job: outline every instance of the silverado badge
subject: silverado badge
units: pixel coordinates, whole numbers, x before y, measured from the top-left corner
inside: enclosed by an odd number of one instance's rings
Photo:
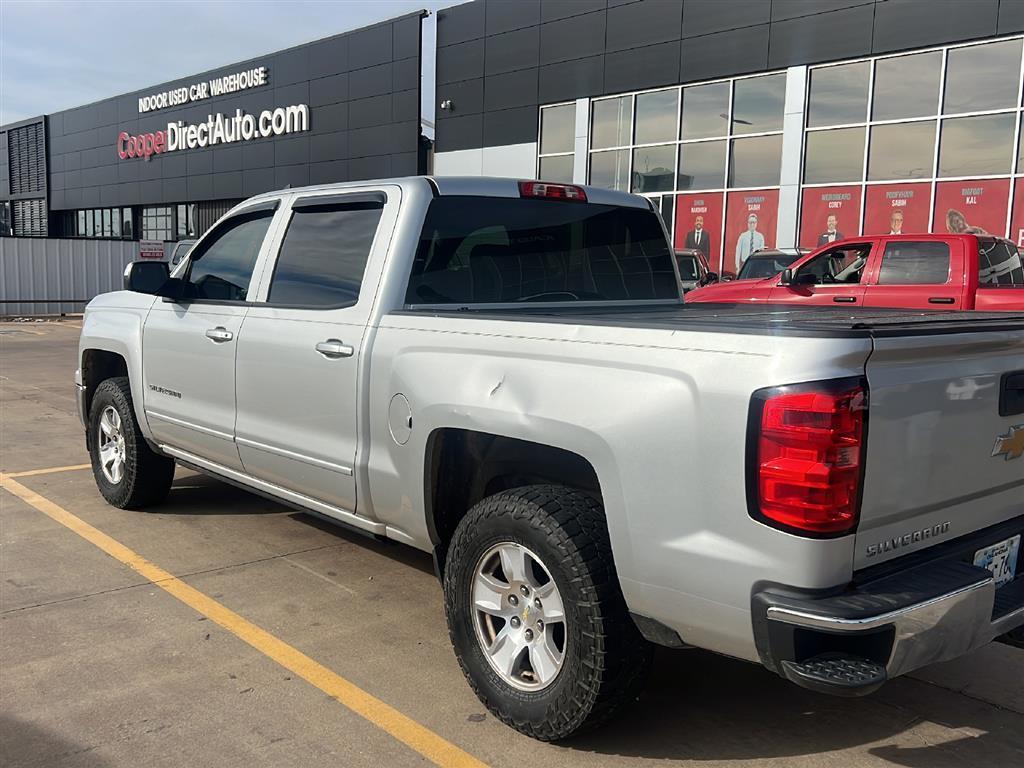
[[[993,457],[1004,456],[1007,461],[1020,458],[1024,455],[1024,425],[1011,426],[1006,435],[1002,435],[997,438],[992,454]]]

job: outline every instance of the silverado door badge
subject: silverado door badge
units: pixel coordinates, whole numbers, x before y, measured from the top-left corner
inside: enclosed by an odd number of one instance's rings
[[[1007,461],[1020,458],[1024,455],[1024,425],[1011,426],[1006,435],[1002,435],[997,438],[992,454],[993,457],[1004,456]]]

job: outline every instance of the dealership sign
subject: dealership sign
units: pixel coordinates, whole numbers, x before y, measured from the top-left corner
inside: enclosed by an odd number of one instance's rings
[[[302,104],[262,111],[259,115],[248,114],[238,108],[233,115],[209,115],[206,121],[198,124],[188,124],[182,121],[168,123],[167,129],[133,136],[123,130],[118,134],[116,146],[118,155],[122,160],[141,157],[148,161],[151,156],[173,151],[199,148],[305,131],[309,130],[309,107]]]
[[[174,106],[178,106],[255,87],[266,85],[269,81],[267,67],[258,67],[221,77],[138,98],[138,110],[140,114]]]

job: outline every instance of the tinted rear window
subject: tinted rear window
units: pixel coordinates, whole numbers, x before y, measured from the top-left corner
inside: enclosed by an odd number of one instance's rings
[[[947,243],[933,241],[909,242],[889,242],[885,247],[877,284],[884,285],[944,284],[949,281],[950,263],[950,249]]]
[[[989,240],[979,239],[979,282],[982,287],[1024,286],[1024,265],[1020,250],[1007,240]]]
[[[528,301],[561,302],[605,300],[643,300],[679,298],[671,253],[659,218],[653,211],[575,202],[505,198],[445,196],[433,199],[427,215],[407,291],[407,304],[471,304]]]
[[[676,257],[679,270],[680,279],[684,281],[691,281],[699,279],[699,269],[696,257],[685,255],[680,255]]]

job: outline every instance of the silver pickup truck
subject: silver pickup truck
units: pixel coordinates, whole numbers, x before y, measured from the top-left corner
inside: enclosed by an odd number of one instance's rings
[[[96,297],[85,314],[76,384],[98,489],[113,506],[139,509],[164,499],[178,463],[343,524],[432,553],[443,588],[451,640],[466,677],[483,702],[508,725],[542,740],[559,739],[605,718],[639,691],[653,645],[702,648],[761,664],[802,687],[845,696],[869,693],[896,675],[965,653],[1024,625],[1024,316],[681,304],[674,260],[660,217],[644,198],[588,187],[478,178],[415,178],[283,190],[242,202],[203,236],[172,276],[162,262],[131,264],[125,273],[126,290]]]

